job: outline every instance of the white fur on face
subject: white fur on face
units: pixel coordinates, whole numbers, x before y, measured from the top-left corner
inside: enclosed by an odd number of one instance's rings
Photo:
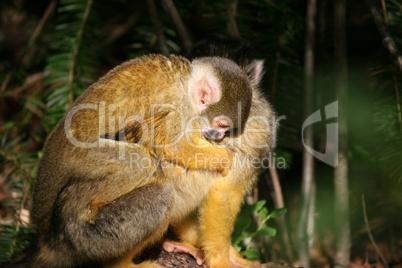
[[[190,78],[188,84],[189,95],[192,99],[191,102],[193,106],[199,113],[206,109],[210,105],[218,102],[221,98],[221,92],[219,80],[216,77],[211,67],[205,64],[194,61],[192,64],[192,70]],[[200,103],[201,98],[205,99],[205,103]]]

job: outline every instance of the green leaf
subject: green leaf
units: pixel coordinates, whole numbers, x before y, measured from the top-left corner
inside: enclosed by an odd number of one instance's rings
[[[5,128],[12,128],[13,127],[15,123],[11,121],[4,123],[3,126]]]
[[[235,245],[240,245],[246,238],[250,236],[250,234],[248,233],[243,233],[243,234],[239,236],[234,239],[233,239],[232,243]]]
[[[264,221],[268,220],[268,209],[264,207],[258,212],[259,217]]]
[[[274,228],[269,227],[265,227],[257,231],[258,235],[265,236],[270,236],[272,237],[276,235],[276,229]]]
[[[247,217],[242,217],[237,219],[235,226],[236,230],[240,232],[244,232],[251,224],[252,222],[251,218]]]
[[[287,211],[287,209],[285,208],[280,208],[282,209],[277,209],[271,212],[270,215],[271,218],[276,218],[284,215]]]
[[[244,257],[250,260],[259,260],[260,258],[260,252],[255,249],[248,249],[244,251],[243,254]]]
[[[266,201],[267,200],[261,200],[257,202],[253,205],[253,211],[256,212],[254,211],[258,211],[265,205]]]

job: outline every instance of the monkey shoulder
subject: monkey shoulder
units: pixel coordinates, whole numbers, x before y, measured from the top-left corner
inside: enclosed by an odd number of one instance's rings
[[[158,54],[152,54],[150,55],[145,55],[125,62],[117,66],[108,73],[105,77],[110,76],[112,78],[117,77],[124,82],[127,80],[129,82],[136,78],[145,78],[148,82],[154,78],[165,78],[174,77],[178,75],[184,76],[190,74],[191,69],[189,60],[181,56],[171,55],[168,57]]]
[[[176,90],[178,84],[188,79],[191,71],[191,64],[189,60],[181,56],[171,55],[168,57],[158,54],[151,54],[127,61],[115,67],[91,86],[77,99],[76,103],[85,102],[96,102],[103,100],[114,102],[123,98],[130,98],[135,101],[139,101],[147,103],[149,102],[148,98],[152,97],[154,102],[160,102],[166,99],[166,94],[173,94],[172,90]]]

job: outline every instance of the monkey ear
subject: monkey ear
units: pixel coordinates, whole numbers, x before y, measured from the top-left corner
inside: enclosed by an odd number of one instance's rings
[[[209,87],[203,86],[201,86],[196,89],[197,102],[198,106],[201,110],[203,110],[208,107],[208,103],[210,103],[212,98],[212,91]]]
[[[246,70],[248,78],[254,88],[254,86],[259,86],[260,83],[262,79],[264,72],[263,68],[264,66],[264,60],[254,60],[246,66]]]
[[[202,111],[204,110],[211,104],[218,102],[220,98],[220,92],[218,87],[212,83],[205,82],[199,84],[195,87],[193,92],[196,104],[199,110]]]

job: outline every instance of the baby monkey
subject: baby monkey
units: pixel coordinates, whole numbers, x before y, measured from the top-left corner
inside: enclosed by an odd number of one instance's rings
[[[230,146],[222,146],[220,141],[229,134],[240,133],[249,116],[252,99],[252,91],[250,81],[245,72],[231,60],[218,57],[207,57],[196,59],[191,62],[184,57],[152,55],[131,60],[116,67],[87,89],[76,101],[51,134],[45,144],[34,187],[32,221],[37,231],[38,241],[14,262],[14,267],[85,267],[91,266],[120,267],[157,267],[152,263],[142,263],[136,266],[130,261],[145,248],[160,240],[168,227],[180,223],[196,210],[207,197],[215,179],[226,176],[232,167],[233,153]],[[191,176],[183,176],[183,172],[197,170],[208,175],[205,180],[199,179],[193,182]],[[138,165],[133,159],[148,160],[147,165]]]

